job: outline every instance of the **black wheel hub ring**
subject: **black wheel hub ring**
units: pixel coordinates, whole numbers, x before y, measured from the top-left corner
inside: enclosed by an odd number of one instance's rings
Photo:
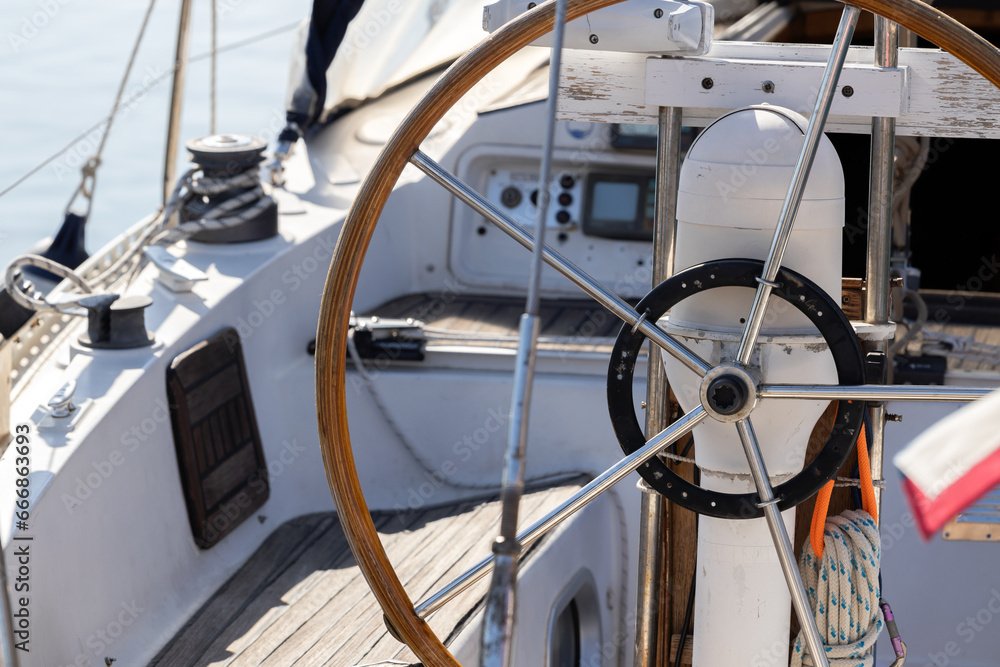
[[[771,292],[804,314],[819,330],[829,347],[842,385],[864,385],[865,375],[862,352],[853,328],[837,303],[812,281],[789,269],[781,268],[776,278],[780,286]],[[866,405],[864,401],[840,400],[832,432],[819,454],[798,474],[773,488],[779,509],[784,510],[795,506],[813,495],[836,474],[853,449],[863,421]],[[743,287],[757,289],[757,278],[763,274],[763,262],[749,259],[725,259],[694,266],[659,284],[638,303],[636,310],[640,313],[648,311],[647,320],[653,323],[680,301],[705,290],[722,287]],[[629,455],[646,444],[646,438],[638,422],[634,408],[633,379],[636,359],[646,336],[626,323],[619,333],[612,353],[608,376],[608,403],[613,428],[624,452]],[[680,477],[657,457],[637,469],[649,485],[675,503],[702,514],[726,519],[748,519],[764,516],[757,493],[733,494],[706,490]]]

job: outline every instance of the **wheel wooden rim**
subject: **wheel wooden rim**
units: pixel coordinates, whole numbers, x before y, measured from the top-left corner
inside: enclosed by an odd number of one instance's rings
[[[493,33],[449,67],[402,122],[382,150],[358,192],[339,237],[324,289],[318,323],[316,351],[316,384],[319,437],[325,468],[341,522],[356,561],[398,637],[429,667],[461,667],[426,622],[416,615],[413,605],[389,562],[370,516],[355,467],[347,419],[345,375],[349,318],[357,282],[371,237],[385,203],[408,160],[434,126],[461,97],[504,60],[552,29],[555,0],[549,0]],[[851,4],[897,22],[954,55],[1000,88],[1000,51],[960,23],[918,0],[852,0]],[[624,0],[569,0],[569,20]]]

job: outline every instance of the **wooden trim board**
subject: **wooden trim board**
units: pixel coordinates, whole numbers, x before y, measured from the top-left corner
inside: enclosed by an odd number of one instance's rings
[[[919,136],[985,138],[1000,138],[1000,92],[989,82],[955,57],[939,49],[900,48],[898,65],[907,72],[908,98],[896,124],[896,136]],[[646,76],[648,55],[643,54],[566,51],[563,57],[558,119],[595,122],[654,124],[657,120],[658,107],[647,104]],[[764,61],[799,68],[808,63],[826,62],[829,52],[828,46],[732,42],[717,42],[707,56],[679,59],[686,63],[712,63],[729,62],[734,66],[757,67]],[[684,125],[705,126],[727,111],[749,105],[776,101],[776,94],[763,93],[758,80],[748,80],[747,89],[739,94],[713,100],[712,104],[727,102],[721,107],[685,107]],[[848,116],[838,112],[845,107],[843,99],[835,105],[825,131],[865,134],[870,133],[870,116]],[[847,59],[847,68],[870,65],[874,60],[872,47],[850,47]],[[700,87],[701,76],[696,66],[692,64],[689,76],[699,78],[695,83]],[[860,92],[846,102],[861,105]],[[817,87],[822,73],[818,68],[815,74]]]

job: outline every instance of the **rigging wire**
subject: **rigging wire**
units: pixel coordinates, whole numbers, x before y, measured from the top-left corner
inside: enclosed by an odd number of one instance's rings
[[[150,0],[132,51],[128,60],[124,74],[118,88],[111,111],[107,118],[107,127],[104,132],[96,152],[95,157],[99,160],[106,143],[115,115],[119,107],[123,93],[133,67],[151,15],[155,6],[155,0]]]
[[[80,184],[71,196],[65,210],[69,212],[76,198],[82,194],[87,200],[87,214],[89,215],[94,191],[96,184],[96,173],[101,163],[101,156],[108,137],[126,85],[132,70],[152,13],[155,6],[155,0],[150,0],[115,96],[111,111],[107,118],[107,124],[102,133],[97,149],[82,168],[82,176]]]
[[[177,68],[176,64],[151,80],[147,84],[124,100],[115,105],[110,114],[102,118],[82,132],[49,157],[9,185],[0,191],[0,197],[4,196],[56,159],[71,149],[75,145],[106,123],[110,123],[113,115],[122,105],[126,106],[145,95],[148,91],[167,78],[173,75]],[[301,22],[297,21],[258,34],[253,36],[216,49],[214,53],[219,54],[240,48],[292,30],[298,27]],[[212,51],[207,51],[187,59],[189,63],[203,60],[212,56]]]

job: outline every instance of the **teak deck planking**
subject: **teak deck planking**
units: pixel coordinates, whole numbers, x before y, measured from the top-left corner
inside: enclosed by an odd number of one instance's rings
[[[149,667],[240,667],[250,665],[282,665],[343,667],[389,660],[417,661],[413,655],[386,632],[381,611],[354,561],[335,512],[301,516],[280,526],[226,584],[206,603],[156,657]],[[414,600],[425,597],[486,556],[499,525],[500,505],[495,496],[405,512],[375,512],[372,517],[399,577]],[[488,577],[434,615],[430,622],[443,641],[455,637],[482,602]],[[526,491],[522,504],[522,522],[533,522],[558,505],[579,488],[578,480],[547,488]]]

